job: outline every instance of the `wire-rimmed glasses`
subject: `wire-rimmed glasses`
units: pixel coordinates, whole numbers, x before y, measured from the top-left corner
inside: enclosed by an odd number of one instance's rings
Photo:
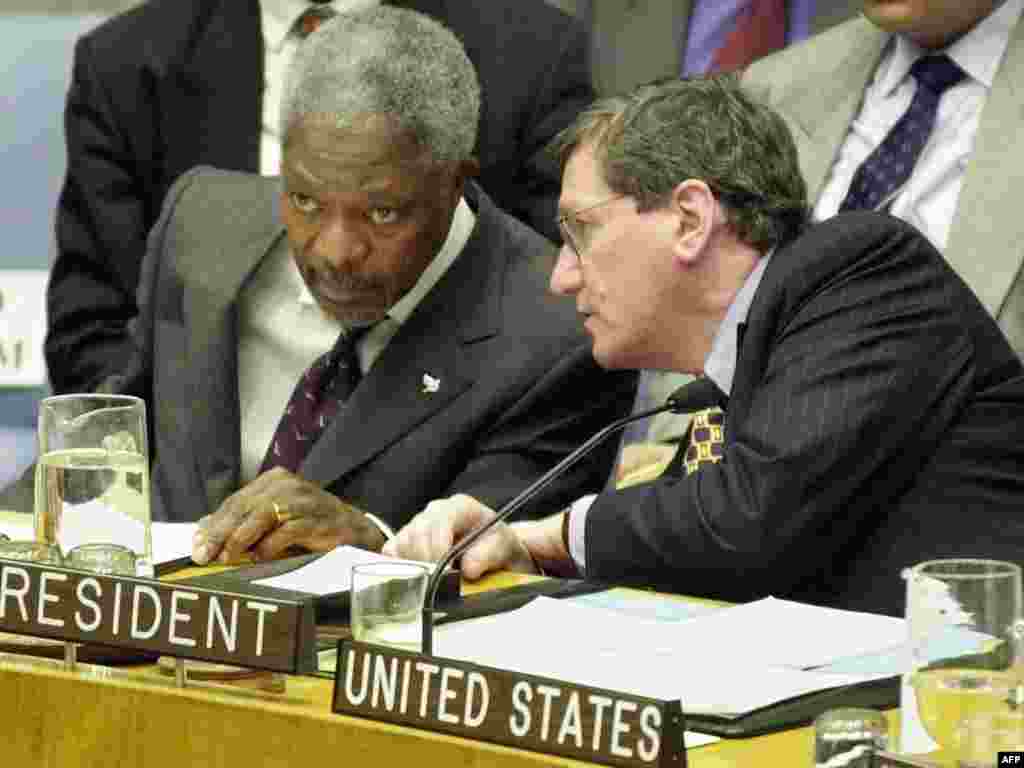
[[[576,218],[580,214],[592,210],[628,196],[624,194],[620,194],[594,204],[572,211],[564,213],[556,218],[556,223],[562,235],[564,241],[568,244],[579,261],[582,257],[582,253],[586,246],[584,224]]]

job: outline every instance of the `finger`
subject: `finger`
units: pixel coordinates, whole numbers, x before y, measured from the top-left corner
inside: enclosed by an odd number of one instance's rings
[[[443,509],[443,500],[433,500],[403,528],[390,543],[390,549],[396,556],[407,559],[420,560],[428,559],[430,548],[429,542],[435,522]]]
[[[509,533],[505,527],[499,525],[497,530],[486,535],[476,543],[462,556],[461,572],[470,580],[476,580],[489,571],[504,568],[512,561],[514,548],[509,541]]]
[[[230,564],[240,559],[244,553],[277,525],[272,501],[267,497],[251,495],[241,499],[238,503],[242,511],[237,518],[237,524],[225,539],[218,560]]]
[[[440,561],[452,547],[455,540],[454,532],[450,518],[440,520],[429,530],[424,538],[427,550],[425,559],[432,562]]]
[[[291,520],[273,529],[265,535],[253,546],[251,551],[257,560],[272,560],[283,556],[288,548],[296,544],[302,538],[301,529],[305,524],[300,520]]]
[[[208,529],[210,525],[211,516],[207,515],[200,519],[192,541],[192,560],[199,565],[205,565],[214,557],[219,553],[219,544],[214,544],[210,542],[208,534]]]
[[[244,515],[246,493],[244,488],[228,497],[214,513],[201,519],[193,541],[193,560],[198,564],[203,565],[218,557],[221,553],[225,541]]]

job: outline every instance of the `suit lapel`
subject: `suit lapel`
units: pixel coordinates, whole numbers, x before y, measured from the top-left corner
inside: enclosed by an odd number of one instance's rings
[[[972,153],[957,203],[957,208],[944,255],[948,261],[977,295],[988,311],[997,318],[1005,307],[1010,288],[1022,265],[1022,249],[1020,244],[1024,239],[1024,222],[1016,196],[1020,179],[1024,172],[1024,136],[1021,131],[1007,128],[1024,123],[1024,90],[1017,80],[1024,74],[1024,22],[1018,22],[983,109],[974,145],[978,149]]]
[[[196,164],[209,164],[224,168],[253,171],[258,171],[264,72],[263,41],[258,3],[254,0],[223,0],[202,4],[194,24],[195,35],[178,65],[171,65],[172,74],[166,92],[161,95],[167,104],[162,108],[166,173],[172,179]]]
[[[184,311],[189,347],[188,380],[184,389],[193,404],[193,419],[189,444],[194,446],[197,468],[209,508],[213,509],[238,486],[240,461],[240,419],[238,395],[238,359],[237,304],[239,293],[247,278],[269,252],[280,244],[285,234],[276,214],[276,184],[262,182],[257,188],[267,193],[252,201],[253,221],[262,222],[240,239],[220,238],[211,230],[211,247],[199,257],[218,267],[204,269],[195,264],[184,271]]]
[[[504,249],[495,239],[496,210],[487,202],[481,199],[476,227],[462,254],[399,330],[312,450],[299,471],[305,478],[328,487],[446,408],[472,385],[480,371],[470,347],[474,342],[500,333],[501,296],[505,270]],[[477,300],[467,294],[467,286],[483,286]]]
[[[847,49],[832,72],[832,76],[813,78],[813,83],[803,84],[798,81],[793,89],[794,97],[779,105],[789,118],[798,148],[802,173],[808,185],[809,200],[816,200],[860,106],[864,90],[874,72],[888,36],[865,19],[859,18],[843,26],[846,34],[829,33],[826,40],[828,45],[846,45]]]

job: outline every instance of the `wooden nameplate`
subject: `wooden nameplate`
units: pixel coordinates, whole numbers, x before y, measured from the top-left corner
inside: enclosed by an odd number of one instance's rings
[[[0,632],[138,651],[288,673],[310,673],[316,668],[314,612],[310,600],[296,600],[278,590],[216,590],[126,576],[112,576],[43,564],[0,559]]]
[[[656,766],[660,768],[685,768],[684,717],[679,701],[662,701],[557,680],[345,640],[339,643],[332,708],[337,713],[399,724],[556,755],[621,767]]]

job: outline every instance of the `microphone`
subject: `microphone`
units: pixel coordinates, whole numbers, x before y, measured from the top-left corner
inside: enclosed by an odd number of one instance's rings
[[[664,405],[625,417],[616,421],[600,430],[502,507],[493,519],[475,529],[449,550],[436,567],[427,586],[423,611],[422,634],[422,654],[432,655],[433,615],[436,594],[444,572],[451,563],[488,532],[523,506],[552,482],[560,477],[610,435],[619,431],[633,422],[665,412],[687,413],[718,405],[722,397],[721,391],[708,377],[701,377],[679,388],[668,397]]]

